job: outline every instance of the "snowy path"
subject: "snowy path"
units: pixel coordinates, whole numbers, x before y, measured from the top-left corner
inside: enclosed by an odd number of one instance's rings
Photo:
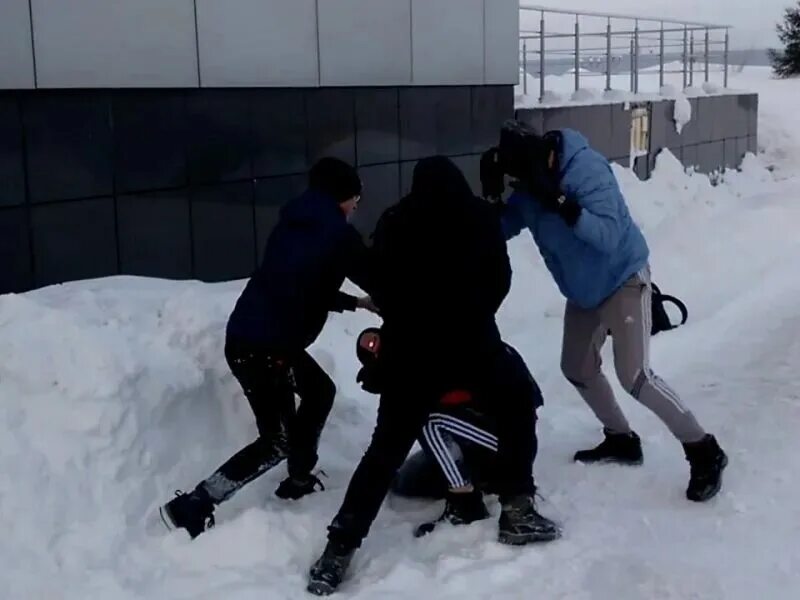
[[[689,471],[678,445],[656,418],[623,396],[622,404],[644,442],[645,463],[641,468],[583,467],[570,462],[573,451],[598,440],[599,429],[590,413],[557,371],[562,303],[527,236],[510,243],[515,273],[514,287],[502,311],[501,329],[527,359],[545,393],[536,476],[546,501],[541,510],[564,523],[565,538],[542,548],[513,549],[497,545],[495,519],[457,531],[441,530],[421,541],[411,538],[412,526],[441,507],[392,500],[382,511],[338,597],[396,599],[533,598],[583,600],[696,599],[709,600],[795,599],[800,589],[800,487],[793,468],[800,451],[800,234],[800,178],[773,183],[753,165],[712,189],[705,177],[686,177],[665,161],[651,182],[642,183],[618,173],[652,247],[655,282],[686,300],[692,314],[686,327],[654,338],[653,367],[676,387],[701,421],[721,439],[731,458],[722,494],[708,505],[694,505],[683,498]],[[251,417],[221,357],[224,321],[242,283],[207,285],[115,277],[0,298],[0,531],[1,597],[8,600],[263,599],[304,598],[305,572],[324,542],[324,533],[374,425],[376,401],[355,385],[354,335],[374,320],[365,315],[334,317],[313,351],[338,381],[340,393],[322,443],[321,465],[329,476],[327,490],[287,506],[272,495],[284,469],[267,474],[218,511],[216,528],[191,543],[183,534],[149,533],[146,517],[177,488],[188,488],[254,435]]]

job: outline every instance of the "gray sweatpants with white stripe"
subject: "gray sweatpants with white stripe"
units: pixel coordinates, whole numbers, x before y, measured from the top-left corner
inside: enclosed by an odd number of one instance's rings
[[[649,364],[649,352],[652,321],[650,268],[646,267],[628,281],[611,297],[595,309],[585,310],[568,301],[565,313],[561,364],[563,373],[576,387],[584,399],[605,427],[612,432],[628,433],[631,429],[616,400],[610,384],[602,372],[601,350],[610,331],[612,339],[615,370],[621,384],[633,397],[656,414],[681,442],[697,442],[704,436],[705,432],[691,412],[682,403],[676,392],[652,371]]]

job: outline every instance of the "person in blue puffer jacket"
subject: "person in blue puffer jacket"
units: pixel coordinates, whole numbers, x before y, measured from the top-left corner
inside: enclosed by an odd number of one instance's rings
[[[692,501],[705,501],[718,493],[727,458],[714,436],[707,433],[671,387],[654,373],[649,364],[649,348],[652,322],[650,252],[643,234],[631,216],[609,161],[590,146],[585,136],[572,129],[554,130],[541,135],[518,121],[509,121],[502,127],[499,145],[483,154],[481,161],[482,193],[499,207],[506,240],[528,229],[566,301],[561,362],[563,374],[572,383],[604,426],[605,440],[595,448],[577,452],[574,460],[585,463],[608,462],[640,465],[643,459],[640,439],[628,423],[601,368],[601,350],[609,333],[613,339],[615,371],[625,390],[659,417],[682,444],[692,471],[686,495]],[[506,202],[502,202],[505,175],[512,177],[514,191]]]

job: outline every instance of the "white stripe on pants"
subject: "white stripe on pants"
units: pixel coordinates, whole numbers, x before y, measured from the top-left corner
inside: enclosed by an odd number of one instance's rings
[[[633,397],[657,415],[681,442],[695,442],[706,434],[690,410],[685,407],[674,390],[652,371],[650,364],[650,351],[652,320],[652,292],[649,268],[645,268],[629,280],[610,298],[595,309],[582,309],[569,302],[566,307],[562,351],[562,372],[575,385],[584,399],[605,427],[614,432],[625,433],[631,429],[615,398],[612,390],[602,371],[601,351],[609,331],[613,342],[614,365],[620,383]]]
[[[439,465],[451,489],[464,487],[470,483],[459,468],[456,460],[448,448],[448,438],[455,437],[477,444],[493,452],[497,452],[497,437],[483,429],[467,421],[442,413],[432,413],[423,429],[422,436],[425,443]]]

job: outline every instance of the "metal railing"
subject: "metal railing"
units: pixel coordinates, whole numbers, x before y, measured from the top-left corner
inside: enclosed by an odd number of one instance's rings
[[[572,11],[533,5],[520,5],[520,45],[523,94],[530,95],[528,75],[538,73],[539,99],[543,100],[547,91],[546,76],[570,74],[574,75],[574,91],[580,90],[583,77],[605,77],[605,91],[611,91],[614,75],[629,74],[628,90],[635,94],[640,92],[640,76],[648,62],[653,70],[657,61],[660,88],[664,86],[667,74],[682,74],[682,88],[695,86],[695,75],[700,74],[706,83],[717,77],[721,78],[723,87],[728,87],[730,26],[725,25],[586,11]],[[681,69],[668,69],[670,62],[680,62]]]

